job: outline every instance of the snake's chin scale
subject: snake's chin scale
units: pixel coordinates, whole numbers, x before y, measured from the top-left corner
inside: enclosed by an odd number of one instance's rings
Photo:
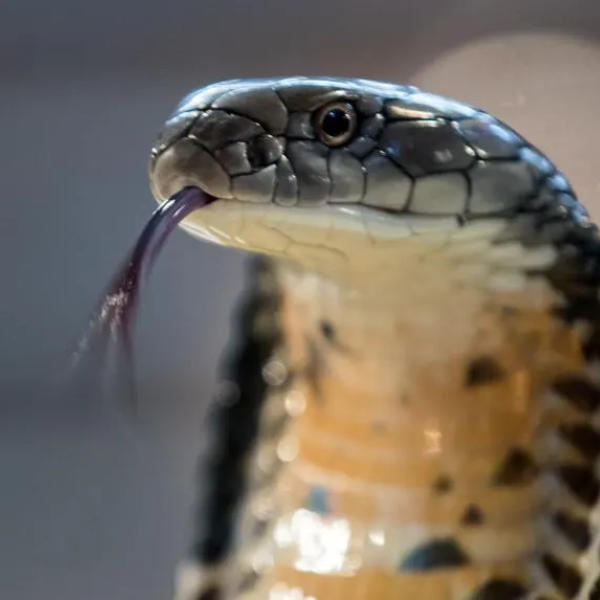
[[[264,254],[285,262],[295,263],[311,271],[325,272],[329,275],[345,272],[366,273],[396,265],[411,263],[420,255],[430,255],[454,244],[457,236],[466,240],[482,238],[488,242],[506,226],[504,219],[486,219],[463,227],[456,217],[421,216],[406,214],[395,215],[362,205],[329,204],[316,207],[284,207],[276,205],[227,199],[214,202],[190,215],[181,223],[181,227],[192,236],[203,241],[248,252]]]
[[[518,241],[498,244],[494,242],[505,232],[508,224],[505,218],[490,218],[472,221],[463,226],[456,217],[393,215],[360,205],[331,204],[317,207],[281,207],[276,205],[223,199],[215,202],[189,215],[180,225],[192,236],[208,242],[248,252],[269,255],[283,264],[287,263],[346,287],[361,285],[380,295],[385,289],[396,295],[399,288],[405,294],[408,287],[436,288],[435,294],[443,294],[448,285],[461,284],[503,291],[524,289],[526,280],[524,268],[547,269],[556,261],[556,249],[549,244],[528,248]]]
[[[187,217],[180,225],[192,236],[211,243],[264,253],[286,256],[286,249],[296,245],[321,249],[326,252],[325,244],[334,252],[352,255],[357,248],[364,250],[397,243],[411,238],[453,232],[461,227],[456,217],[439,217],[393,214],[357,204],[332,204],[315,207],[286,207],[277,205],[225,199],[211,204]]]

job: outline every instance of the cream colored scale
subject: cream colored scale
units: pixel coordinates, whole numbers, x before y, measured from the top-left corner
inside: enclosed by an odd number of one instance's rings
[[[354,257],[348,270],[320,262],[320,275],[304,275],[301,270],[282,267],[284,291],[283,321],[291,371],[301,371],[310,361],[308,339],[316,340],[322,371],[318,395],[306,379],[297,379],[285,398],[273,397],[263,413],[265,424],[285,410],[293,416],[285,435],[271,448],[258,446],[257,460],[273,451],[285,464],[268,493],[281,503],[281,513],[265,543],[251,548],[246,559],[264,576],[243,600],[310,600],[408,599],[463,600],[485,582],[497,578],[529,582],[540,591],[545,585],[529,559],[545,536],[536,516],[552,507],[556,498],[552,481],[541,477],[535,485],[492,486],[511,448],[524,448],[540,466],[559,458],[578,462],[575,452],[558,444],[551,433],[557,422],[566,423],[577,416],[567,403],[554,401],[547,384],[559,373],[578,372],[582,363],[579,334],[549,315],[548,308],[561,302],[543,279],[525,279],[521,269],[532,266],[546,267],[554,258],[549,247],[529,251],[515,244],[492,249],[486,223],[449,234],[429,234],[398,242],[380,243],[362,263]],[[400,566],[415,548],[433,538],[454,539],[474,559],[469,566],[422,572],[400,572]],[[334,329],[334,343],[319,336],[319,323],[326,320]],[[306,257],[313,271],[318,262]]]

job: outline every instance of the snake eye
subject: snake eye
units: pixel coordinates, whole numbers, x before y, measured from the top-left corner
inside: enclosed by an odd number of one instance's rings
[[[353,106],[348,103],[337,103],[326,106],[317,113],[316,120],[316,131],[321,141],[329,146],[338,146],[347,142],[354,134],[357,124],[357,116]]]

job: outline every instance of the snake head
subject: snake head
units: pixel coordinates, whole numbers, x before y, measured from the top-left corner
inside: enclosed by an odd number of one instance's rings
[[[380,240],[409,237],[423,230],[456,228],[473,218],[513,215],[539,194],[543,182],[556,173],[554,166],[516,133],[490,115],[471,106],[412,87],[360,79],[292,77],[286,78],[226,81],[208,86],[186,96],[166,123],[151,153],[150,176],[153,193],[160,203],[185,187],[196,186],[212,198],[222,200],[187,218],[181,225],[193,234],[222,244],[281,255],[300,255],[299,244],[348,256],[352,248]]]

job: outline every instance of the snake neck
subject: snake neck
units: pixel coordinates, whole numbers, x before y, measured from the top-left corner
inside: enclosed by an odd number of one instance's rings
[[[548,308],[558,299],[545,278],[526,275],[526,266],[546,264],[550,252],[503,246],[495,249],[484,239],[467,239],[438,253],[439,244],[428,243],[385,257],[386,270],[333,270],[326,264],[311,270],[279,264],[279,278],[283,292],[282,321],[289,367],[296,380],[288,395],[300,408],[282,437],[259,444],[284,448],[285,464],[273,481],[273,491],[280,499],[280,512],[272,538],[276,579],[311,588],[306,578],[357,576],[354,585],[385,572],[400,593],[420,597],[421,575],[428,574],[433,593],[445,598],[448,585],[462,585],[465,596],[495,581],[514,591],[544,587],[536,578],[537,559],[553,538],[546,528],[549,516],[571,506],[566,495],[554,495],[541,475],[554,458],[549,450],[555,425],[571,408],[553,409],[543,397],[553,377],[579,358],[577,341],[567,326],[550,318]],[[315,539],[321,539],[322,550],[315,549]]]
[[[558,297],[545,276],[531,276],[530,269],[543,270],[552,256],[548,248],[527,249],[515,244],[492,245],[489,237],[468,235],[449,244],[446,238],[411,251],[381,253],[387,270],[338,269],[325,261],[308,265],[271,260],[267,280],[256,274],[243,328],[249,342],[237,355],[232,376],[242,394],[222,420],[221,445],[216,449],[214,505],[203,534],[201,561],[214,563],[213,540],[223,541],[222,521],[236,522],[235,550],[221,566],[237,565],[234,576],[221,577],[219,568],[194,573],[210,584],[215,580],[244,600],[293,597],[300,588],[306,597],[363,598],[366,592],[377,597],[439,598],[444,600],[519,599],[532,592],[553,600],[573,597],[572,582],[577,580],[577,550],[586,552],[585,522],[590,508],[570,489],[573,473],[587,474],[588,467],[573,440],[566,444],[557,439],[560,427],[585,428],[589,403],[572,398],[589,384],[563,385],[563,399],[548,394],[549,386],[561,374],[581,363],[580,342],[574,330],[552,316]],[[222,475],[233,463],[245,473],[246,485],[234,513],[223,509]],[[249,408],[257,421],[246,446],[228,444],[247,428]]]
[[[287,338],[296,362],[320,365],[321,370],[339,371],[337,376],[351,386],[369,385],[372,394],[399,394],[411,382],[426,381],[426,389],[405,390],[412,395],[429,398],[444,396],[447,390],[464,391],[471,363],[488,359],[504,363],[504,371],[535,369],[531,353],[545,327],[558,327],[548,319],[548,308],[558,300],[546,277],[529,275],[531,270],[543,270],[554,260],[555,250],[548,246],[526,248],[518,243],[493,244],[493,238],[504,223],[489,222],[470,226],[461,231],[441,231],[434,234],[378,243],[353,254],[353,260],[342,264],[338,261],[316,260],[307,253],[299,263],[279,262],[279,275],[289,318],[285,324]],[[434,411],[441,415],[456,408],[441,401]],[[538,329],[538,337],[529,335],[532,327]]]

